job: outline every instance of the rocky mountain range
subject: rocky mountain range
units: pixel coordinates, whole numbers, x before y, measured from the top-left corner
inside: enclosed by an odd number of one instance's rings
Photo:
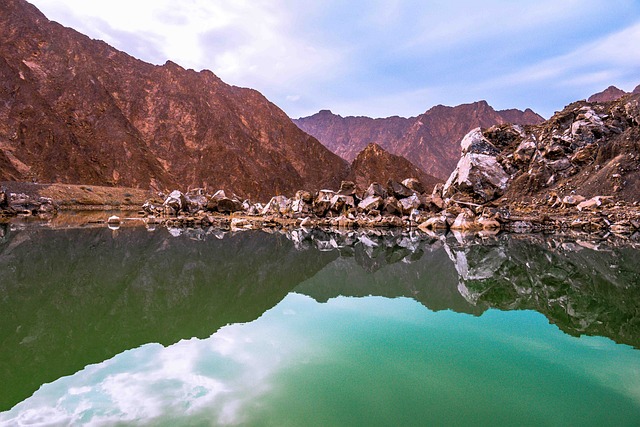
[[[224,188],[245,197],[260,199],[276,193],[292,193],[301,188],[337,187],[348,172],[348,164],[293,124],[286,114],[257,91],[228,85],[211,72],[187,70],[172,62],[157,66],[140,61],[100,41],[94,40],[49,20],[32,5],[23,0],[2,0],[0,11],[0,180],[74,183],[164,189],[176,186]]]
[[[406,118],[396,116],[392,117],[375,119],[367,117],[342,117],[327,110],[293,121],[304,131],[314,136],[332,151],[348,161],[354,160],[360,151],[371,143],[377,144],[391,153],[404,157],[429,174],[444,180],[449,176],[460,156],[459,142],[465,134],[475,127],[487,127],[497,124],[509,123],[520,124],[539,124],[545,119],[529,109],[522,111],[515,109],[495,111],[485,100],[473,103],[450,107],[439,105],[416,117]]]

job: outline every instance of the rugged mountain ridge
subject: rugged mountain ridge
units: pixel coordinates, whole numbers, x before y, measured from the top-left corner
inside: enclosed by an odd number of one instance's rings
[[[245,197],[260,199],[275,193],[293,192],[301,188],[337,187],[348,172],[348,164],[295,126],[284,112],[254,90],[230,86],[209,71],[196,72],[168,62],[161,66],[151,65],[49,20],[33,6],[23,0],[2,0],[0,12],[0,180],[30,180],[164,189],[178,185],[224,188]]]
[[[586,100],[589,102],[608,102],[615,101],[619,99],[625,95],[630,94],[612,85],[602,91],[592,95]],[[640,84],[630,93],[632,94],[636,94],[640,93]]]
[[[293,120],[297,125],[306,132],[316,137],[332,151],[347,160],[352,161],[362,149],[370,143],[375,143],[393,154],[403,156],[429,174],[441,179],[446,179],[454,168],[459,156],[459,141],[467,132],[476,127],[488,127],[495,124],[511,123],[520,124],[538,124],[545,120],[530,109],[523,111],[515,109],[496,111],[485,100],[473,103],[450,107],[439,105],[416,117],[409,118],[393,117],[374,119],[367,117],[341,117],[326,109],[314,115]]]

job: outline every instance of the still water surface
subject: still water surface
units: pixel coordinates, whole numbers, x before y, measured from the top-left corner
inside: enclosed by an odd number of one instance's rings
[[[578,238],[503,236],[483,241],[419,235],[303,232],[269,234],[262,232],[224,233],[217,231],[146,230],[142,228],[53,230],[31,227],[3,230],[0,245],[0,421],[0,425],[136,424],[167,425],[414,425],[445,424],[476,425],[639,425],[640,417],[640,251],[627,243],[585,241]]]

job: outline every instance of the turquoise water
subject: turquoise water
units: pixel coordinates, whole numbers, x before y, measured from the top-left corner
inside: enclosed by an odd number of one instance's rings
[[[30,230],[8,230],[0,243],[2,344],[0,363],[3,405],[0,425],[130,425],[638,425],[640,421],[640,376],[639,251],[628,245],[586,244],[541,238],[476,241],[396,235],[377,236],[293,235],[250,233],[227,235],[188,233],[175,237],[163,230]]]

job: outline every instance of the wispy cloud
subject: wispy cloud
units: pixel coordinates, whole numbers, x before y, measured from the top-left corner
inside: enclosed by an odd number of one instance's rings
[[[82,0],[32,0],[50,17],[149,62],[160,63],[170,59],[188,68],[211,70],[228,83],[256,88],[294,117],[328,108],[345,115],[416,115],[435,104],[453,104],[481,99],[496,103],[499,108],[530,107],[547,114],[579,96],[584,97],[611,84],[628,87],[639,83],[640,4],[632,0],[618,0],[614,6],[606,0],[548,0],[513,2],[494,0],[483,2],[465,0],[424,2],[416,0],[384,0],[343,2],[336,0],[320,2],[289,0],[221,0],[214,2],[190,0],[177,3],[166,0],[113,0],[109,2],[89,2]]]

